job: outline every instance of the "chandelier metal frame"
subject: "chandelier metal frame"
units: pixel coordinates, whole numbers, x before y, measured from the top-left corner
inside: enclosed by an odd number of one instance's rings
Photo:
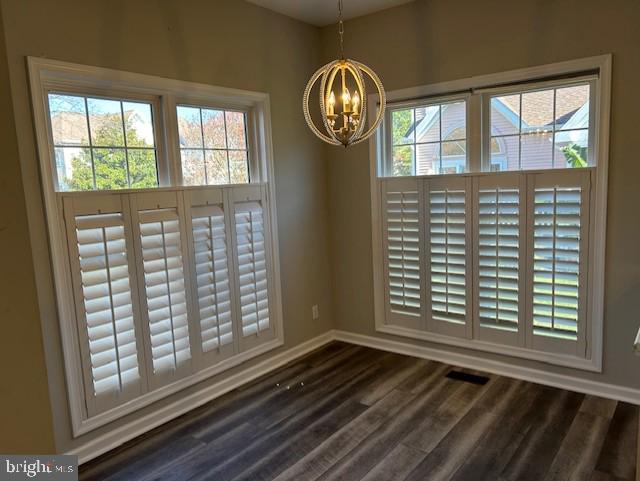
[[[376,73],[369,67],[357,61],[344,58],[343,41],[344,28],[342,16],[342,0],[338,0],[339,18],[339,30],[341,58],[328,63],[317,70],[311,77],[303,93],[303,111],[306,122],[313,133],[323,141],[332,145],[342,145],[346,147],[360,143],[372,136],[383,119],[386,106],[386,95],[383,85]],[[365,75],[371,80],[377,91],[379,98],[379,106],[376,117],[370,126],[366,128],[368,110],[365,80]],[[319,98],[319,104],[324,132],[320,129],[311,116],[309,105],[312,89],[320,79]],[[341,82],[341,88],[343,103],[343,110],[337,114],[334,110],[335,98],[333,90],[334,83],[339,75]],[[351,76],[356,89],[352,98],[346,84],[347,75]],[[336,128],[336,122],[342,116],[342,127]]]

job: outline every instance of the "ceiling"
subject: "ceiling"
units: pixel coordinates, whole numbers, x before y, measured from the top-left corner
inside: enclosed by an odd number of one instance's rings
[[[337,0],[246,0],[252,3],[277,12],[317,26],[324,26],[337,23],[338,5]],[[345,20],[383,10],[412,1],[413,0],[343,0],[343,15]]]

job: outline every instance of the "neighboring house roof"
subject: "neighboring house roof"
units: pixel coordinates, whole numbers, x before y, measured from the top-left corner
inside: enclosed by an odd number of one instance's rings
[[[561,89],[562,94],[556,99],[556,126],[564,130],[588,127],[588,89],[572,88]],[[543,102],[537,103],[533,102],[528,104],[526,114],[522,121],[523,130],[530,128],[549,127],[553,126],[553,114]],[[493,106],[513,125],[518,129],[520,121],[518,114],[520,107],[519,94],[494,98]],[[414,130],[417,139],[436,123],[438,108],[428,109],[423,109],[424,116],[416,121],[406,132],[405,137],[412,137]],[[443,109],[447,108],[448,104],[444,104]]]

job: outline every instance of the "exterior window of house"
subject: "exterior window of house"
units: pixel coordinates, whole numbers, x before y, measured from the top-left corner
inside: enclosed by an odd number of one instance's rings
[[[247,138],[246,113],[237,111],[219,110],[188,106],[177,106],[180,152],[182,163],[183,185],[203,185],[240,184],[249,182],[249,169],[248,160],[249,152]]]
[[[466,103],[463,99],[449,102],[419,105],[409,108],[390,108],[391,137],[389,175],[396,176],[429,175],[444,173],[458,173],[467,171],[466,144]]]
[[[283,344],[278,272],[278,253],[275,235],[272,172],[267,94],[238,91],[39,59],[29,59],[34,113],[51,254],[74,435],[83,434],[273,348]]]
[[[589,303],[602,298],[601,267],[594,259],[603,250],[598,238],[603,209],[606,170],[600,167],[595,145],[597,139],[606,146],[595,115],[600,76],[591,73],[532,82],[520,79],[514,84],[498,81],[495,86],[476,86],[471,79],[468,91],[461,93],[457,82],[455,93],[415,100],[390,102],[372,161],[379,173],[372,188],[373,224],[381,229],[374,233],[375,292],[377,298],[376,327],[383,332],[448,343],[591,369],[602,361],[592,349],[597,343],[597,326],[602,316]]]
[[[533,170],[559,168],[577,168],[590,166],[589,154],[590,104],[590,83],[581,83],[542,90],[529,90],[503,95],[493,95],[490,99],[491,112],[490,119],[491,141],[501,141],[505,148],[503,152],[491,152],[490,164],[505,163],[503,170]]]
[[[152,104],[147,102],[55,93],[49,93],[48,102],[56,166],[57,186],[60,191],[110,190],[132,188],[148,188],[158,186],[157,157]]]

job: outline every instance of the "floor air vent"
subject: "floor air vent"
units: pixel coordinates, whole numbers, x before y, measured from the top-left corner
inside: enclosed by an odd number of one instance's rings
[[[467,382],[474,384],[481,385],[485,385],[489,381],[489,377],[474,375],[459,371],[453,370],[449,371],[446,377],[455,380]]]

